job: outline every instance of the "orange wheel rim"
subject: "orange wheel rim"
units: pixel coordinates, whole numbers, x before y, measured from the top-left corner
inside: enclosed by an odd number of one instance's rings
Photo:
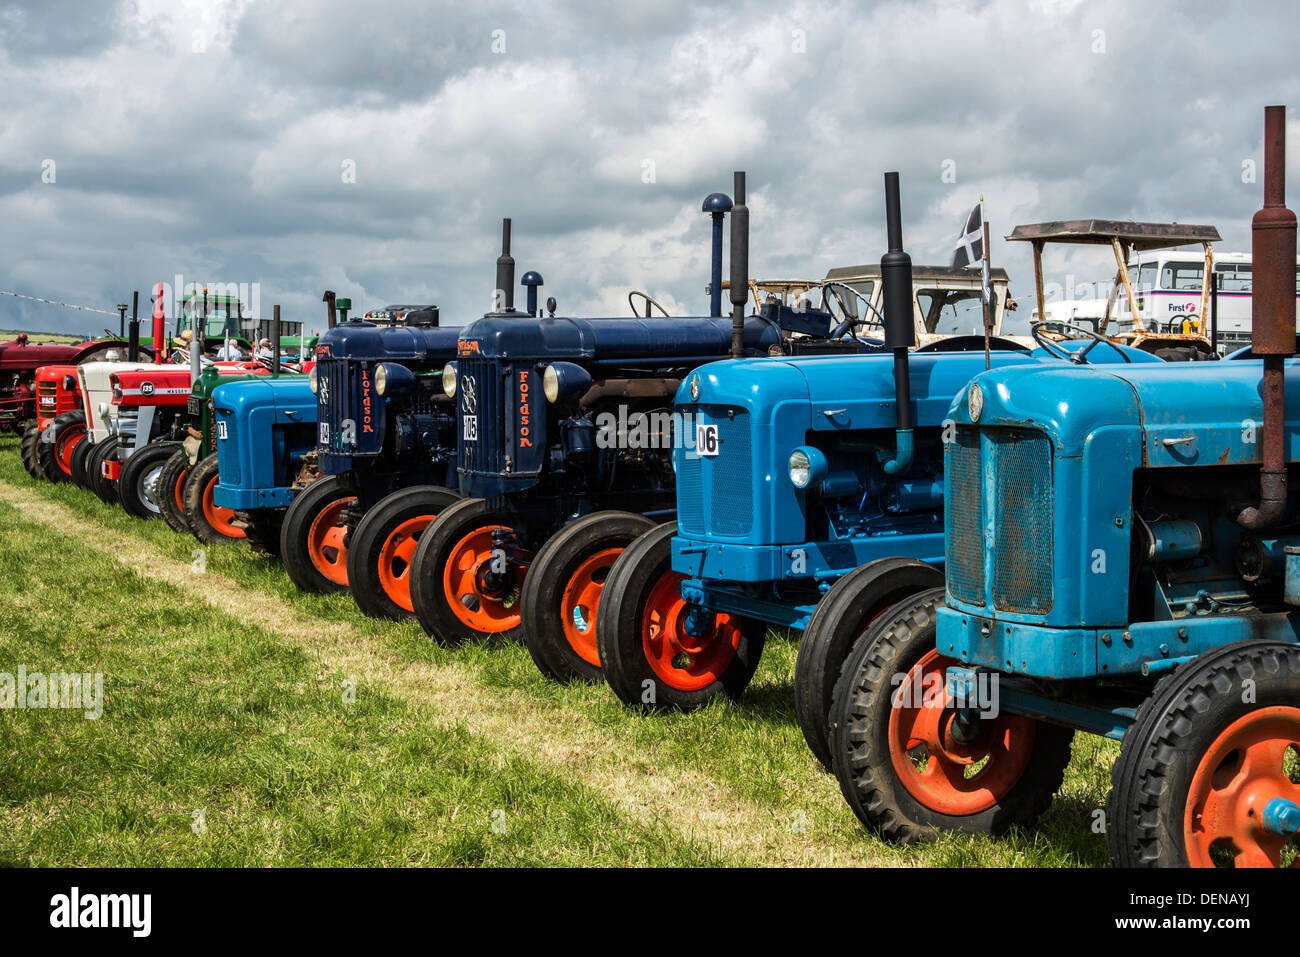
[[[518,626],[521,620],[519,608],[519,589],[516,581],[505,595],[485,595],[479,587],[480,573],[493,558],[492,532],[499,530],[513,531],[505,526],[493,525],[475,529],[458,541],[451,552],[443,573],[444,597],[456,618],[469,629],[481,634],[500,634]]]
[[[408,612],[414,612],[410,591],[409,575],[410,564],[417,546],[420,534],[437,516],[425,515],[403,521],[391,531],[381,547],[378,563],[379,581],[386,595],[401,608]]]
[[[1300,785],[1288,775],[1286,765],[1288,748],[1300,749],[1300,707],[1274,706],[1255,710],[1234,721],[1216,739],[1201,758],[1188,791],[1184,822],[1184,842],[1189,866],[1198,867],[1217,867],[1216,856],[1238,867],[1281,867],[1283,851],[1295,837],[1272,833],[1263,826],[1264,808],[1276,797],[1300,804]],[[1295,869],[1300,863],[1299,854],[1289,865]]]
[[[922,657],[893,692],[888,730],[892,767],[907,791],[927,808],[952,817],[980,814],[1000,802],[1021,778],[1032,754],[1037,725],[1032,719],[1011,715],[981,720],[965,735],[959,729],[959,709],[954,706],[946,691],[946,669],[956,663],[932,650]]]
[[[608,572],[622,551],[622,548],[608,548],[591,555],[581,563],[571,576],[562,595],[561,610],[564,634],[571,648],[584,661],[598,668],[600,664],[594,629],[598,602]]]
[[[642,615],[642,642],[647,661],[657,678],[673,689],[689,692],[707,688],[721,677],[734,659],[742,634],[738,621],[728,614],[705,615],[706,621],[689,632],[688,604],[680,595],[680,585],[686,576],[670,571],[654,585]]]
[[[67,429],[59,436],[57,448],[57,460],[60,470],[70,477],[72,470],[71,466],[73,453],[81,441],[85,439],[87,434],[84,429],[80,429],[69,435]]]
[[[242,539],[246,537],[246,533],[244,529],[236,527],[231,523],[234,513],[233,509],[216,506],[214,502],[214,491],[218,480],[218,476],[213,476],[204,489],[202,500],[202,510],[205,518],[212,528],[222,536],[233,539]]]
[[[338,499],[329,503],[317,513],[309,527],[307,535],[307,548],[309,559],[320,574],[332,583],[344,587],[348,585],[347,567],[346,528],[343,522],[343,512],[357,500],[352,496]]]
[[[183,515],[185,511],[183,501],[183,489],[189,474],[189,469],[187,468],[180,473],[175,484],[173,491],[173,496],[178,513]]]

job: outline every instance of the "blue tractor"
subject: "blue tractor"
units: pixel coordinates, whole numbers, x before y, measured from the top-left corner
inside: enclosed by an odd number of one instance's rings
[[[319,338],[309,384],[317,399],[316,465],[323,476],[294,496],[281,529],[281,557],[293,581],[304,590],[324,593],[350,590],[359,607],[368,615],[395,618],[411,614],[407,572],[417,539],[430,517],[459,497],[448,485],[454,484],[454,405],[443,395],[441,370],[454,355],[458,329],[439,327],[437,307],[389,307],[406,315],[406,325],[347,320],[348,300],[336,299],[342,317]],[[407,491],[400,499],[388,497],[399,488]]]
[[[833,765],[845,798],[863,823],[896,841],[922,840],[942,829],[991,834],[1035,821],[1061,784],[1076,730],[1121,741],[1105,817],[1111,858],[1119,866],[1295,866],[1300,814],[1300,523],[1288,478],[1300,464],[1300,367],[1295,359],[1296,218],[1284,205],[1284,112],[1271,106],[1266,113],[1265,206],[1254,220],[1253,353],[1225,363],[1001,368],[977,376],[953,403],[954,432],[946,446],[946,585],[900,603],[873,622],[854,612],[847,577],[824,599],[845,620],[819,623],[859,634],[835,686],[831,709]]]
[[[856,611],[869,619],[910,594],[941,586],[944,551],[944,442],[952,399],[974,375],[987,369],[1032,366],[1062,349],[1038,330],[1043,346],[1034,354],[1009,339],[987,354],[980,336],[938,340],[912,352],[914,303],[911,264],[902,246],[897,173],[885,174],[889,249],[882,261],[885,335],[892,354],[835,357],[773,358],[714,363],[692,372],[679,390],[676,409],[696,441],[677,450],[678,504],[676,521],[660,525],[630,544],[608,574],[608,595],[597,616],[597,644],[605,678],[621,701],[638,708],[694,708],[721,694],[737,698],[753,676],[769,626],[805,630],[833,583],[851,571]],[[827,717],[837,671],[857,633],[836,632],[800,646],[795,685],[797,712],[808,743],[828,766]],[[1109,361],[1152,361],[1153,357],[1091,341],[1080,353],[1096,350]]]
[[[447,390],[459,403],[462,427],[457,437],[459,488],[465,498],[443,512],[424,535],[415,553],[411,593],[417,617],[430,635],[447,643],[523,635],[542,670],[597,669],[594,622],[598,598],[609,567],[627,543],[673,514],[676,500],[671,451],[680,424],[672,416],[672,400],[680,383],[699,365],[730,354],[752,356],[801,350],[851,352],[882,348],[857,338],[854,324],[817,309],[770,303],[760,315],[746,316],[748,211],[744,201],[744,173],[737,173],[735,204],[723,194],[711,194],[704,209],[714,216],[712,316],[689,318],[650,315],[654,302],[644,293],[632,294],[633,317],[597,318],[533,317],[531,311],[491,314],[463,328],[457,362],[447,369]],[[730,319],[721,317],[722,214],[732,215]]]
[[[244,530],[251,545],[272,555],[279,554],[282,521],[296,494],[309,484],[315,475],[310,463],[315,451],[317,402],[306,377],[286,378],[265,377],[218,385],[211,395],[214,416],[218,481],[212,493],[215,507],[234,511],[230,524]]]

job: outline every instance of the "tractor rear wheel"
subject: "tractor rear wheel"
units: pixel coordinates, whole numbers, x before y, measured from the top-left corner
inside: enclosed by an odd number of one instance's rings
[[[184,487],[191,469],[188,453],[181,447],[174,447],[174,451],[164,464],[158,479],[160,513],[167,525],[176,532],[188,534],[190,530],[184,507],[183,497]]]
[[[217,506],[213,498],[218,479],[218,455],[214,452],[198,462],[191,470],[184,487],[182,495],[185,516],[191,531],[204,544],[224,544],[247,538],[244,530],[232,524],[233,509]]]
[[[326,594],[348,590],[346,537],[348,529],[343,521],[345,511],[356,502],[356,496],[346,487],[338,476],[324,475],[296,494],[284,517],[281,529],[279,553],[289,577],[301,591]]]
[[[400,490],[387,496],[367,511],[353,533],[348,546],[347,569],[351,592],[359,608],[369,617],[403,620],[414,617],[411,583],[416,550],[426,529],[447,509],[460,501],[460,496],[450,489],[434,486],[418,486]]]
[[[830,742],[833,767],[844,797],[860,820],[887,840],[902,843],[932,839],[941,831],[999,835],[1013,826],[1029,826],[1047,809],[1061,784],[1070,755],[1073,730],[1006,713],[986,717],[974,708],[956,708],[946,690],[946,669],[955,662],[939,655],[936,648],[936,614],[944,599],[944,590],[938,587],[897,603],[855,644],[835,686],[831,714],[833,729]]]
[[[33,478],[41,479],[45,477],[42,470],[38,452],[41,430],[36,426],[32,426],[23,433],[20,448],[21,457],[25,468]]]
[[[1300,648],[1288,642],[1253,639],[1221,647],[1184,664],[1157,685],[1154,694],[1143,703],[1122,741],[1120,757],[1112,769],[1112,788],[1108,800],[1108,842],[1116,867],[1300,867],[1300,673]]]
[[[597,608],[604,584],[618,556],[632,541],[655,527],[649,518],[630,512],[608,511],[594,513],[572,522],[548,540],[535,557],[524,580],[520,604],[524,638],[534,662],[544,675],[557,681],[602,681],[596,638]]]
[[[46,477],[57,483],[71,482],[71,457],[77,443],[84,440],[87,433],[85,415],[82,410],[69,410],[55,417],[46,427],[41,436],[38,446],[38,453],[42,470]]]
[[[903,599],[943,585],[943,573],[933,566],[912,558],[890,557],[874,561],[853,570],[839,579],[818,603],[804,631],[798,650],[794,681],[796,715],[810,749],[828,771],[831,767],[829,739],[832,730],[829,717],[834,687],[842,666],[854,644],[885,611]]]
[[[680,588],[685,576],[672,571],[670,541],[677,528],[672,521],[646,532],[625,548],[608,574],[597,615],[596,640],[604,676],[613,691],[625,704],[636,708],[689,710],[703,706],[722,694],[736,700],[751,681],[760,659],[766,635],[766,624],[737,615],[708,612],[684,601]]]
[[[115,461],[120,440],[118,436],[112,434],[102,441],[96,443],[87,459],[88,486],[106,504],[115,505],[119,502],[115,480],[105,477],[102,470],[107,462]]]
[[[89,489],[89,477],[87,466],[89,455],[93,448],[89,433],[87,433],[85,440],[78,442],[71,456],[71,481],[77,486],[84,489]]]
[[[123,466],[117,483],[120,502],[126,512],[136,518],[147,519],[158,517],[162,511],[160,501],[166,493],[160,479],[164,465],[173,455],[176,447],[171,444],[151,443],[133,453]]]

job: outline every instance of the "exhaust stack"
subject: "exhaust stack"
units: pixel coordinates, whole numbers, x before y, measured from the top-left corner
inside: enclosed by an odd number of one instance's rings
[[[494,305],[501,303],[503,312],[513,312],[514,307],[515,263],[510,254],[511,228],[511,218],[503,218],[502,252],[496,262],[496,294]]]
[[[333,329],[337,324],[336,295],[334,291],[326,289],[323,294],[322,301],[327,304],[327,329]]]
[[[132,301],[132,316],[128,324],[128,346],[127,357],[129,362],[139,362],[139,345],[138,290],[134,290]]]
[[[1252,221],[1253,296],[1252,301],[1252,351],[1263,358],[1262,396],[1263,400],[1262,457],[1259,505],[1245,508],[1235,516],[1237,523],[1248,529],[1262,529],[1276,524],[1286,512],[1288,494],[1285,440],[1285,385],[1283,358],[1294,354],[1296,342],[1294,300],[1297,239],[1297,216],[1285,206],[1285,106],[1270,106],[1265,111],[1264,164],[1265,202]]]
[[[273,314],[271,330],[272,352],[272,358],[271,373],[278,376],[281,371],[281,360],[280,356],[281,342],[281,326],[280,305],[276,303],[273,307]]]
[[[734,176],[734,204],[731,211],[730,289],[729,295],[732,306],[732,337],[731,356],[738,359],[744,355],[744,313],[749,291],[748,255],[749,251],[749,211],[745,201],[745,171],[735,171]],[[715,260],[718,264],[717,269],[720,277],[720,250]]]
[[[909,364],[909,348],[915,344],[912,298],[913,283],[911,257],[903,250],[902,237],[899,174],[895,171],[885,173],[888,250],[881,259],[881,276],[883,292],[885,342],[893,353],[896,413],[896,448],[894,458],[883,463],[884,472],[891,475],[904,473],[910,468],[914,453]]]
[[[162,363],[165,358],[164,348],[165,342],[165,312],[163,300],[163,283],[156,283],[154,289],[153,328],[153,346],[154,354],[153,359],[155,363]]]

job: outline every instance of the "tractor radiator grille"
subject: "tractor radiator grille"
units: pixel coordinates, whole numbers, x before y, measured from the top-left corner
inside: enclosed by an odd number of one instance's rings
[[[506,374],[495,360],[462,358],[458,362],[457,412],[460,423],[458,438],[461,466],[472,474],[505,474],[506,433],[504,384]]]
[[[945,515],[947,546],[947,588],[954,599],[976,605],[992,604],[995,610],[1037,615],[1050,611],[1053,601],[1053,494],[1051,442],[1043,433],[1013,429],[961,429],[949,450]],[[991,549],[985,549],[985,528],[991,532]]]
[[[692,452],[683,451],[676,453],[678,457],[677,486],[677,519],[680,532],[689,535],[703,535],[705,531],[705,504],[703,500],[702,467],[700,458]]]
[[[752,530],[754,500],[752,458],[749,414],[742,409],[718,406],[701,406],[690,410],[699,424],[716,426],[718,433],[718,455],[700,457],[693,449],[680,456],[677,483],[678,524],[684,533],[702,535],[709,532],[730,537],[748,534]]]
[[[321,454],[348,455],[353,451],[351,446],[344,447],[345,432],[342,424],[347,420],[355,425],[350,431],[354,434],[357,415],[353,393],[351,360],[344,358],[321,358],[316,367],[318,382],[318,449]]]

